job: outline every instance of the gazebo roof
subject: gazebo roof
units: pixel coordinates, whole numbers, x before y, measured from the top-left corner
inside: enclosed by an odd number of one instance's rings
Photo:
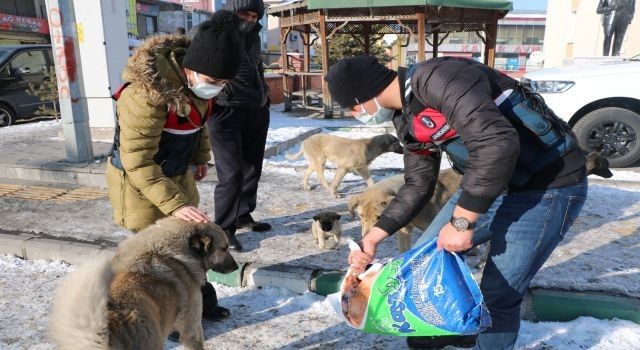
[[[489,10],[495,10],[508,11],[512,10],[512,2],[504,0],[351,0],[347,1],[341,0],[307,0],[307,5],[308,9],[330,9],[347,8],[386,7],[409,6],[424,6],[428,5],[435,6],[440,6],[466,8],[471,8]]]
[[[414,33],[418,30],[416,12],[424,12],[426,17],[425,30],[428,33],[440,32],[483,31],[488,23],[494,23],[498,19],[504,17],[512,8],[512,1],[498,0],[295,0],[279,5],[270,7],[268,11],[270,15],[281,17],[281,27],[289,27],[298,31],[304,31],[306,25],[312,25],[318,23],[321,9],[325,17],[329,32],[335,34],[361,34],[365,32],[365,26],[367,34],[403,34]]]

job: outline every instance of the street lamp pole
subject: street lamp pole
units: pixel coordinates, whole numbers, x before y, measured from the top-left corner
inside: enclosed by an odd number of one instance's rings
[[[89,162],[93,161],[93,152],[90,132],[89,115],[83,78],[77,28],[73,0],[47,0],[46,2],[57,81],[59,96],[60,110],[66,149],[67,160],[76,163]]]

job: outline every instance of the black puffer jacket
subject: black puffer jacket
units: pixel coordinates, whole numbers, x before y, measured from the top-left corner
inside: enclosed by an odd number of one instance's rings
[[[411,79],[410,86],[414,97],[423,105],[440,111],[463,140],[469,154],[461,186],[463,191],[457,204],[470,211],[485,213],[497,197],[506,190],[523,191],[564,186],[577,183],[586,176],[584,156],[577,146],[566,155],[533,176],[523,188],[507,188],[517,162],[520,150],[518,131],[496,106],[494,99],[504,91],[516,87],[516,81],[485,65],[467,59],[444,57],[429,60],[420,64]],[[404,145],[405,184],[384,212],[376,226],[392,233],[408,224],[432,196],[439,171],[441,157],[439,153],[424,155],[413,153],[407,146],[415,142],[408,133],[406,116],[396,115],[393,122]],[[405,70],[398,73],[403,97]]]
[[[259,33],[262,28],[260,24],[256,24],[255,28],[250,32],[243,36],[246,50],[243,51],[239,71],[237,75],[216,98],[216,104],[225,107],[259,108],[266,105],[268,98],[268,88],[264,79],[264,68],[261,56],[261,43]]]

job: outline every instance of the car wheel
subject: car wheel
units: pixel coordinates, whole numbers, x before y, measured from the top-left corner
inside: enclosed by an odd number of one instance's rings
[[[627,109],[614,107],[606,107],[588,113],[575,124],[574,128],[579,144],[583,149],[591,151],[597,151],[607,158],[611,167],[626,167],[640,160],[640,114]]]
[[[11,108],[6,105],[2,104],[0,104],[0,127],[9,126],[15,123],[16,118],[15,114]]]

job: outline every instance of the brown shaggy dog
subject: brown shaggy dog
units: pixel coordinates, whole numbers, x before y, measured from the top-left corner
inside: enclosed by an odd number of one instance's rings
[[[65,278],[58,290],[50,321],[50,334],[59,349],[164,349],[164,342],[172,330],[180,331],[180,340],[186,349],[203,349],[204,343],[201,321],[202,309],[201,287],[205,281],[205,275],[208,268],[225,274],[239,268],[228,250],[228,242],[224,233],[217,225],[188,222],[172,217],[164,219],[121,242],[114,258],[100,257],[82,266]]]
[[[366,189],[363,193],[349,197],[348,208],[352,215],[358,214],[361,224],[363,237],[375,224],[384,210],[395,196],[402,185],[404,185],[404,175],[397,175],[381,181]],[[403,228],[396,234],[398,248],[400,252],[404,252],[410,248],[411,236],[412,229],[415,228],[424,231],[440,210],[458,188],[462,177],[451,169],[446,169],[439,174],[433,197],[431,199],[414,219],[409,226]]]

